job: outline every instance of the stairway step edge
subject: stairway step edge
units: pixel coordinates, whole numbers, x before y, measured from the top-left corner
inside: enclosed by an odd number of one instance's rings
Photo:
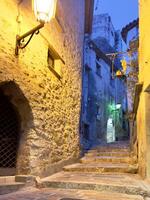
[[[146,191],[145,189],[140,186],[128,185],[127,186],[118,184],[99,184],[86,183],[67,181],[43,181],[45,182],[41,182],[38,186],[40,188],[46,188],[50,187],[55,188],[75,189],[86,190],[92,190],[102,192],[114,192],[126,194],[138,195],[142,195],[145,196],[150,194],[150,191]]]
[[[107,166],[105,167],[109,166],[113,166],[115,167],[118,166],[122,166],[126,167],[129,166],[137,166],[137,164],[133,164],[121,163],[122,164],[116,163],[111,163],[113,164],[109,163],[105,162],[107,163],[103,162],[104,163],[98,163],[92,162],[94,163],[85,164],[79,163],[71,165],[66,166],[63,168],[74,167],[79,167],[80,166],[85,167],[88,166],[97,167],[101,166],[99,167],[103,166]]]
[[[7,186],[16,186],[19,185],[17,186],[21,185],[25,185],[25,183],[21,182],[11,182],[9,183],[0,183],[0,187]]]
[[[17,182],[19,183],[14,182],[16,183],[8,183],[0,184],[0,195],[8,194],[14,192],[18,191],[19,190],[25,186],[25,185],[26,184],[22,183]]]
[[[129,156],[124,157],[118,156],[93,156],[92,158],[95,159],[93,158],[98,159],[105,159],[103,158],[110,159],[133,159]],[[85,158],[90,159],[90,158],[85,156],[82,158]]]
[[[1,183],[5,183],[10,182],[8,183],[12,182],[11,183],[14,182],[15,182],[15,176],[0,176],[0,185]]]
[[[68,180],[63,180],[63,179],[58,181],[56,180],[47,180],[41,181],[41,185],[43,183],[59,183],[57,184],[62,183],[69,183],[67,184],[72,183],[83,184],[98,185],[107,185],[120,186],[124,187],[126,185],[122,184],[122,186],[120,183],[116,184],[118,183],[113,183],[113,185],[110,181],[110,183],[103,183],[105,182],[101,183],[103,182],[99,183],[95,183],[87,181],[88,182],[84,181],[84,182],[79,181],[75,180],[77,181],[72,180],[66,181]],[[133,187],[138,188],[142,186],[137,185],[129,185],[131,184],[127,185],[130,187]]]
[[[104,151],[96,152],[98,151],[94,152],[89,152],[89,151],[85,154],[95,154],[93,153],[102,154],[110,154],[115,155],[120,154],[124,155],[132,153],[130,152],[114,152],[108,151]]]

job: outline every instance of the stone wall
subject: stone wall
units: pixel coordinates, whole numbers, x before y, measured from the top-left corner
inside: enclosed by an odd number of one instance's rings
[[[128,64],[129,64],[128,68],[127,69],[128,76],[127,78],[127,82],[128,98],[128,111],[130,114],[133,110],[134,102],[135,90],[135,86],[137,82],[138,84],[138,76],[139,66],[138,55],[139,41],[139,37],[138,37],[135,39],[131,40],[128,48],[130,52],[130,59]]]
[[[114,47],[115,45],[115,30],[111,20],[111,18],[108,13],[104,14],[94,15],[93,22],[93,26],[92,39],[99,38],[97,37],[102,37],[106,39],[111,46]]]
[[[110,78],[111,80],[111,66],[107,63],[106,62],[102,56],[98,56],[94,50],[94,49],[90,48],[89,45],[90,37],[87,37],[85,43],[84,61],[85,63],[84,67],[83,88],[83,107],[82,120],[83,124],[87,124],[89,127],[89,132],[88,139],[91,145],[97,144],[100,142],[105,142],[106,140],[108,113],[107,109],[110,101],[113,96],[111,89],[110,82],[111,84]],[[84,132],[84,136],[87,138],[85,134]]]
[[[59,25],[54,19],[42,29],[39,35],[35,35],[25,50],[20,51],[18,57],[15,56],[15,38],[18,33],[22,34],[31,29],[38,24],[31,9],[31,1],[25,0],[20,5],[17,5],[18,0],[6,0],[0,2],[0,25],[1,29],[0,36],[0,81],[2,84],[6,82],[12,81],[15,86],[21,91],[26,100],[22,102],[19,96],[15,97],[16,94],[11,92],[11,94],[23,109],[26,104],[30,107],[31,117],[29,119],[21,115],[22,126],[20,143],[18,155],[17,170],[17,174],[31,174],[44,176],[54,172],[60,170],[63,165],[79,157],[79,119],[80,113],[81,91],[82,57],[82,51],[84,27],[84,1],[64,0],[58,0],[58,13]],[[59,54],[66,63],[62,66],[62,79],[60,80],[49,70],[47,62],[47,54],[49,43]],[[21,23],[17,24],[16,19],[19,11],[21,18]]]
[[[143,89],[140,98],[139,106],[137,116],[137,128],[138,140],[139,170],[140,174],[142,174],[144,178],[145,177],[149,178],[150,176],[150,124],[150,73],[150,50],[149,52],[150,44],[150,37],[149,39],[150,31],[149,27],[150,25],[150,14],[149,10],[150,6],[150,1],[146,0],[140,0],[140,35],[139,62],[139,82],[143,83]]]

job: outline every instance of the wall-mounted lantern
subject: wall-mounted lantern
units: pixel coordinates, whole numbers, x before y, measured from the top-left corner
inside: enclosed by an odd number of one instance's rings
[[[54,17],[55,13],[57,0],[33,0],[33,7],[36,19],[40,22],[40,24],[24,34],[20,36],[18,34],[16,37],[16,45],[15,54],[18,55],[19,53],[19,49],[23,49],[28,45],[32,38],[34,34],[38,34],[40,29],[45,26],[43,25],[46,23],[47,23]],[[29,40],[24,44],[24,39],[29,36],[30,36]]]
[[[124,72],[123,70],[118,70],[115,75],[116,75],[117,78],[124,80],[126,80],[127,76]]]

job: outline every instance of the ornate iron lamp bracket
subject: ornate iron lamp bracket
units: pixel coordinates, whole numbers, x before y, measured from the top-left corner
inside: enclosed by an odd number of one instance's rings
[[[19,49],[23,49],[28,45],[32,38],[34,34],[38,34],[40,29],[44,27],[44,22],[41,22],[40,24],[24,34],[20,36],[18,34],[16,37],[16,43],[15,54],[18,55],[19,55]],[[24,45],[23,43],[25,38],[28,37],[29,35],[30,37],[26,43]]]

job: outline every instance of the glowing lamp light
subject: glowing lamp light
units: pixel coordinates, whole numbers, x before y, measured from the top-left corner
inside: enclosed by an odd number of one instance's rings
[[[121,104],[116,104],[116,109],[120,109],[121,108]]]
[[[124,72],[126,72],[127,68],[127,64],[126,60],[121,60],[121,64]]]
[[[119,69],[116,73],[117,78],[118,77],[121,77],[122,75],[122,73]]]
[[[34,8],[34,12],[36,17],[38,21],[45,23],[49,22],[49,21],[54,17],[56,4],[56,0],[34,0],[33,4]]]
[[[54,17],[56,8],[57,0],[34,0],[32,1],[35,15],[37,19],[40,23],[40,24],[35,27],[24,34],[20,36],[21,35],[16,35],[16,43],[15,54],[18,55],[19,53],[19,49],[23,49],[28,45],[32,38],[34,34],[38,34],[40,29],[44,27],[44,24],[48,22]],[[24,44],[24,39],[27,37],[29,37],[28,41]]]

